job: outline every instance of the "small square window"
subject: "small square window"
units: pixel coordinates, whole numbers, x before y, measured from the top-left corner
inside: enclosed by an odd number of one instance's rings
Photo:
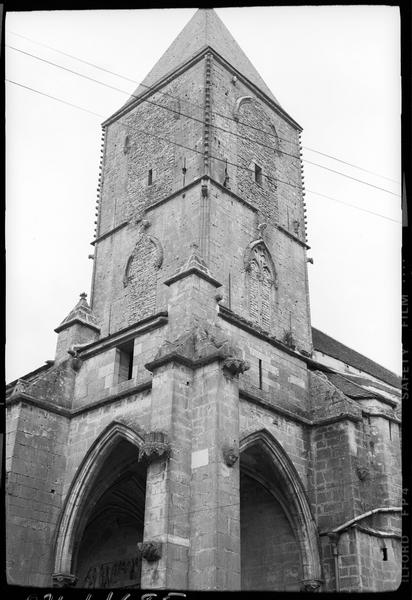
[[[255,162],[255,167],[254,171],[255,182],[259,184],[262,184],[262,168],[258,165]]]

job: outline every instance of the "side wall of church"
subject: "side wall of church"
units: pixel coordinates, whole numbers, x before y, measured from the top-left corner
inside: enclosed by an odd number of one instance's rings
[[[69,420],[65,417],[24,402],[7,408],[8,432],[10,445],[6,466],[7,480],[7,495],[6,499],[7,515],[6,545],[7,551],[7,579],[10,584],[41,586],[49,585],[53,559],[52,555],[53,535],[63,502],[63,487],[66,464],[67,443]]]

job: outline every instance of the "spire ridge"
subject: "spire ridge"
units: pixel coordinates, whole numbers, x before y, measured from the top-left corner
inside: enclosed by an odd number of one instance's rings
[[[279,103],[248,58],[219,17],[214,9],[198,9],[197,11],[165,52],[133,94],[127,104],[133,101],[135,97],[141,95],[150,87],[156,84],[199,53],[209,47],[213,49],[237,71],[257,87],[273,101],[279,105]]]

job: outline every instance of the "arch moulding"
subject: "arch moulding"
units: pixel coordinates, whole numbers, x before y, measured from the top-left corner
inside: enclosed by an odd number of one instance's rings
[[[272,273],[272,283],[276,289],[278,285],[277,278],[277,273],[273,259],[267,246],[263,239],[260,238],[256,240],[249,243],[245,250],[244,255],[244,268],[246,272],[250,272],[252,259],[253,259],[253,250],[260,246],[264,249],[266,256],[268,262]]]
[[[321,581],[321,573],[319,549],[319,543],[316,524],[314,520],[303,484],[293,463],[280,444],[268,430],[263,429],[250,433],[246,433],[240,441],[240,449],[241,453],[254,446],[260,446],[265,453],[269,456],[282,481],[287,500],[294,509],[296,529],[302,558],[303,581],[313,580]],[[289,519],[292,511],[285,511]]]
[[[61,515],[56,527],[54,561],[54,573],[70,573],[72,562],[76,530],[76,526],[85,508],[85,502],[100,470],[118,442],[124,440],[129,442],[136,447],[136,456],[143,442],[143,438],[134,430],[119,421],[112,421],[95,441],[86,454],[79,467],[71,484],[62,509]]]

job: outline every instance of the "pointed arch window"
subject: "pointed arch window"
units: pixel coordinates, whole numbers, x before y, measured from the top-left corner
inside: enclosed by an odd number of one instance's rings
[[[245,258],[245,268],[249,275],[249,312],[252,320],[266,330],[270,330],[272,325],[274,299],[274,294],[276,286],[276,273],[273,261],[267,248],[263,240],[258,240],[250,245],[247,250]]]

